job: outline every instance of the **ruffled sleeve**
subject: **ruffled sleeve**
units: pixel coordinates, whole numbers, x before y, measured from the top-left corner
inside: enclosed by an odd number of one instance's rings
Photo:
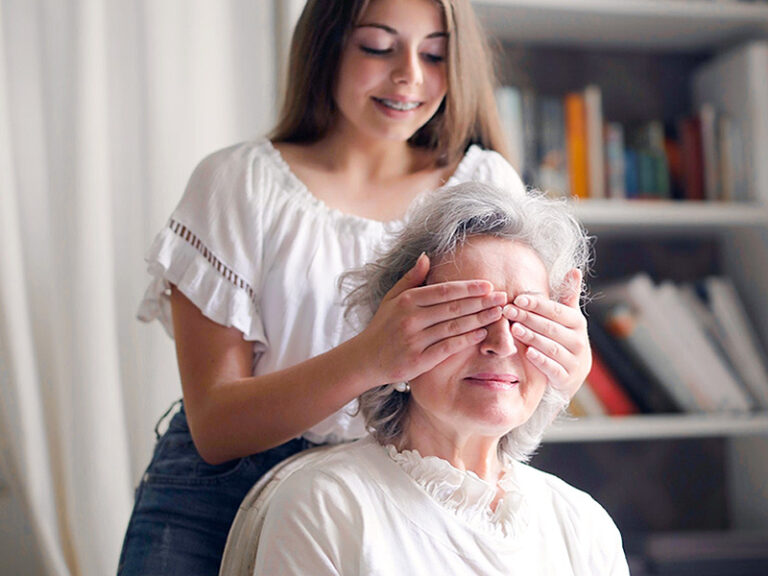
[[[264,211],[268,204],[263,197],[263,178],[259,166],[259,146],[239,145],[215,153],[202,160],[192,174],[183,196],[165,227],[158,233],[146,255],[147,269],[152,278],[137,313],[140,320],[148,322],[158,318],[169,335],[173,336],[170,307],[170,284],[174,285],[210,319],[224,326],[237,328],[248,339],[266,347],[268,343],[260,313],[260,296],[262,277]]]

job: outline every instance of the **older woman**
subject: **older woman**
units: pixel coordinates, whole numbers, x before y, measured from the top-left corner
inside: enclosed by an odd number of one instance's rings
[[[506,305],[503,316],[484,327],[477,345],[457,352],[431,370],[407,382],[371,390],[360,397],[360,406],[371,435],[341,450],[334,448],[310,455],[283,475],[262,510],[255,574],[393,574],[511,574],[629,574],[620,535],[606,511],[589,496],[557,478],[524,464],[540,442],[543,432],[567,404],[525,354],[524,336],[512,305]],[[580,290],[589,254],[588,238],[562,204],[537,195],[519,196],[483,184],[467,183],[426,195],[411,211],[405,227],[387,254],[351,278],[359,284],[349,297],[350,309],[369,319],[386,293],[420,258],[428,257],[432,264],[427,283],[473,280],[491,281],[495,290],[506,292],[509,303],[521,295],[544,295],[556,301],[572,290]]]

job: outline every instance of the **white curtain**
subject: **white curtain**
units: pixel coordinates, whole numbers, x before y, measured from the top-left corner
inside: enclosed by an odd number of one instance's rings
[[[180,393],[172,343],[157,325],[141,325],[134,317],[147,281],[142,255],[173,209],[196,162],[217,148],[265,133],[275,118],[277,56],[282,54],[285,6],[279,0],[0,0],[0,456],[1,472],[25,508],[47,574],[113,575],[137,483],[152,451],[154,421]]]

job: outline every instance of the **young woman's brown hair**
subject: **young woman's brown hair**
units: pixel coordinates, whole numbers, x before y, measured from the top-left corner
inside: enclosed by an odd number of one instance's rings
[[[495,78],[490,52],[469,0],[434,0],[442,7],[449,38],[447,56],[447,93],[444,101],[434,116],[409,139],[410,145],[434,150],[437,164],[447,164],[459,158],[470,144],[477,144],[507,156],[507,147],[499,121],[494,95]],[[351,30],[360,20],[371,0],[308,0],[296,26],[291,48],[287,86],[279,121],[270,138],[276,142],[310,143],[320,140],[332,126],[335,119],[334,91],[341,55]]]

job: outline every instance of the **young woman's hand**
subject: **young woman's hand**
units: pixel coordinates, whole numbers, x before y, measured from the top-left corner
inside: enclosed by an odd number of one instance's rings
[[[527,295],[518,296],[512,303],[504,307],[503,315],[513,322],[512,333],[516,339],[528,346],[526,353],[529,360],[542,372],[546,375],[550,384],[570,398],[576,393],[586,378],[591,368],[592,361],[591,350],[587,332],[587,322],[579,307],[581,280],[581,271],[574,269],[568,274],[568,282],[572,289],[558,303],[546,298]]]
[[[371,381],[372,385],[390,384],[409,380],[429,370],[453,354],[482,340],[487,332],[483,327],[499,319],[502,314],[502,306],[508,302],[505,292],[494,292],[492,284],[483,280],[446,282],[423,286],[430,267],[429,257],[422,255],[411,270],[395,284],[382,301],[370,324],[357,338],[374,374]]]

